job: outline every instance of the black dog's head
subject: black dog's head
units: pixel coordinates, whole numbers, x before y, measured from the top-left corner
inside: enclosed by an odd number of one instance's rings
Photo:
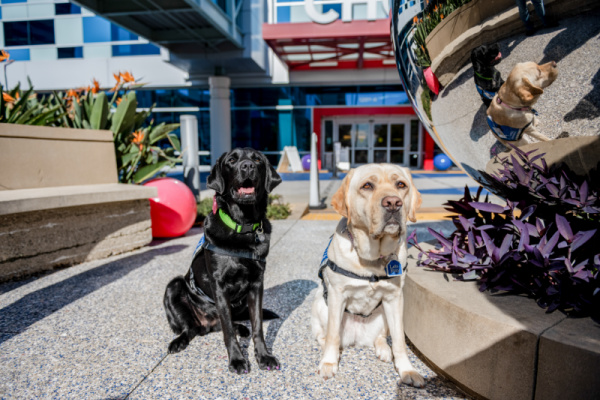
[[[267,198],[266,194],[270,193],[281,181],[280,177],[264,155],[259,151],[249,148],[236,148],[220,156],[212,170],[207,180],[207,187],[216,191],[218,195],[229,198],[234,202],[240,204],[251,204],[259,202]]]
[[[501,60],[502,56],[499,45],[496,43],[489,45],[482,45],[477,47],[472,50],[471,55],[471,60],[473,64],[474,68],[480,67],[483,68],[493,66],[498,64]]]

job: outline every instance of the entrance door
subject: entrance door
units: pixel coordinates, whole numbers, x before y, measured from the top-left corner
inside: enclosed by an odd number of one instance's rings
[[[330,133],[334,142],[339,141],[342,147],[349,148],[349,161],[353,167],[368,163],[392,163],[404,166],[420,167],[421,151],[418,120],[413,120],[406,118],[350,118],[340,117],[324,121],[325,135]],[[325,148],[325,153],[329,150]]]

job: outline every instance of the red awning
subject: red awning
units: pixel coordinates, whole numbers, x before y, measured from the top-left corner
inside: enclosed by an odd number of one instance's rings
[[[373,21],[360,20],[348,22],[337,20],[332,23],[324,25],[310,22],[302,23],[263,24],[263,38],[279,57],[289,66],[290,70],[306,70],[328,68],[360,69],[369,68],[395,67],[395,63],[390,34],[390,19],[380,19]]]

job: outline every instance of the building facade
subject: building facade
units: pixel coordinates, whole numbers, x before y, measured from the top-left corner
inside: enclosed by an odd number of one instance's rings
[[[94,1],[2,0],[0,6],[0,47],[9,52],[15,62],[5,66],[3,85],[27,84],[28,76],[37,90],[61,90],[89,85],[94,78],[105,88],[114,86],[113,72],[128,71],[148,84],[137,92],[140,108],[154,106],[152,118],[157,122],[178,122],[181,115],[192,114],[197,117],[202,164],[208,164],[229,146],[248,146],[264,151],[275,164],[284,146],[296,146],[302,155],[310,150],[310,133],[317,132],[320,158],[329,169],[335,141],[348,149],[348,161],[354,166],[370,162],[391,162],[419,169],[433,157],[433,145],[421,126],[400,83],[394,58],[389,29],[389,2],[380,0],[294,0],[245,1],[239,0],[197,1],[192,5],[183,1],[98,2]],[[419,2],[404,1],[405,16],[415,15],[422,7]]]

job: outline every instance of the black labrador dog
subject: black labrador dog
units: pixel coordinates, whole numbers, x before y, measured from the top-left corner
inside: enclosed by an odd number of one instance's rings
[[[184,350],[195,336],[222,330],[229,358],[229,370],[241,374],[250,371],[250,364],[243,355],[235,333],[247,337],[250,333],[245,326],[233,322],[250,319],[256,359],[261,369],[279,369],[279,361],[267,350],[262,327],[263,319],[277,318],[276,314],[262,309],[263,297],[263,280],[270,240],[271,226],[266,216],[268,195],[282,180],[263,154],[251,148],[238,148],[222,155],[215,164],[207,180],[207,186],[216,191],[212,212],[206,217],[204,235],[198,244],[190,269],[186,275],[174,278],[167,286],[163,300],[169,325],[178,336],[169,344],[169,354]]]
[[[498,91],[504,82],[499,71],[494,67],[502,60],[502,56],[498,43],[488,45],[482,45],[473,49],[471,53],[471,60],[474,71],[474,78],[477,90],[482,100],[488,108],[494,96]]]

